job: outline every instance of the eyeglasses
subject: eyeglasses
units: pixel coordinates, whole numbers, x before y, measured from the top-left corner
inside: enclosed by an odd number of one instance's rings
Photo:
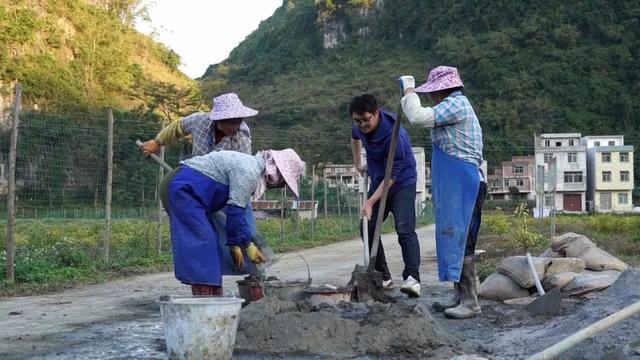
[[[358,126],[362,126],[367,124],[370,123],[371,120],[374,115],[375,114],[372,114],[367,117],[363,117],[359,118],[352,117],[353,123],[357,125]]]

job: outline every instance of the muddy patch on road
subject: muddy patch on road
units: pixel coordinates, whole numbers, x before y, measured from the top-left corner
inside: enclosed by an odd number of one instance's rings
[[[458,340],[436,323],[424,305],[415,303],[409,304],[400,302],[392,304],[368,303],[341,303],[337,306],[329,306],[313,310],[301,303],[295,303],[267,297],[259,301],[250,304],[242,310],[235,346],[236,352],[276,355],[313,355],[334,358],[350,358],[358,356],[367,356],[399,358],[424,358],[445,359],[463,353],[463,347]]]
[[[543,350],[596,322],[640,300],[640,269],[631,269],[621,275],[617,281],[608,289],[594,295],[594,299],[563,299],[560,315],[551,317],[534,317],[528,314],[523,305],[512,305],[491,301],[481,301],[482,314],[473,319],[461,320],[448,320],[440,314],[435,315],[436,320],[451,333],[459,335],[465,344],[480,354],[492,359],[521,359]],[[559,359],[640,359],[640,353],[630,357],[626,355],[635,351],[640,332],[640,316],[636,315],[609,328],[601,333],[578,344],[564,353]]]

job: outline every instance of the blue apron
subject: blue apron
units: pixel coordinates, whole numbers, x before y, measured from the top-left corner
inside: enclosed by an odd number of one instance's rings
[[[473,164],[453,157],[440,149],[434,143],[432,154],[432,180],[433,196],[435,207],[436,233],[436,245],[439,280],[458,282],[460,279],[467,237],[480,184],[480,178],[477,166]]]
[[[174,176],[169,185],[168,196],[168,214],[170,219],[172,246],[175,276],[179,281],[188,284],[222,285],[222,275],[233,274],[245,274],[253,271],[253,267],[245,253],[245,268],[238,272],[233,271],[234,265],[224,241],[219,234],[224,234],[224,224],[216,224],[213,214],[224,208],[229,196],[229,187],[210,178],[188,167],[182,167]]]

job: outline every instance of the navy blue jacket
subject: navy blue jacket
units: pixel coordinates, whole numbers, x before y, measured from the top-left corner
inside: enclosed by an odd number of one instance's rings
[[[363,134],[356,125],[352,125],[352,138],[356,140],[361,140],[366,152],[367,167],[371,181],[371,186],[369,192],[369,196],[374,192],[384,179],[384,175],[391,143],[394,122],[396,118],[395,114],[379,110],[380,116],[380,121],[377,127],[372,134]],[[416,184],[417,178],[416,163],[413,154],[409,136],[404,127],[400,126],[399,138],[394,159],[391,178],[395,182],[390,189],[390,194],[400,188],[407,185]]]

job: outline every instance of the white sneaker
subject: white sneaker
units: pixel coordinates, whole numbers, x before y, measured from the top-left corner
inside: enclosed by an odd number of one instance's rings
[[[409,276],[405,281],[405,282],[401,287],[400,291],[406,294],[410,297],[419,297],[420,295],[420,283],[415,279],[411,276]]]
[[[388,279],[390,280],[383,280],[382,285],[383,290],[393,290],[393,283],[392,279]]]

